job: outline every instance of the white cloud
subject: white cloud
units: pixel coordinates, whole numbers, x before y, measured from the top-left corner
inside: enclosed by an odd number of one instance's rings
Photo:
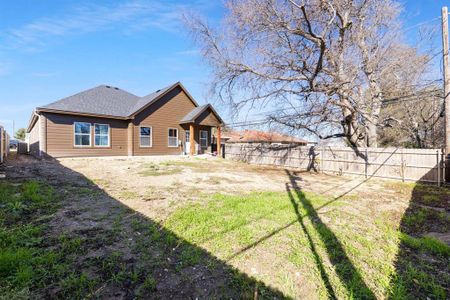
[[[15,29],[6,30],[6,44],[12,48],[20,48],[24,50],[33,51],[38,50],[45,45],[53,38],[61,38],[69,35],[82,34],[112,29],[120,28],[121,32],[130,33],[151,28],[158,28],[163,30],[174,31],[179,25],[181,11],[189,7],[185,5],[154,1],[129,1],[118,5],[112,6],[90,5],[77,7],[65,15],[49,17],[39,19]],[[190,8],[194,7],[200,3],[194,3],[189,5]]]

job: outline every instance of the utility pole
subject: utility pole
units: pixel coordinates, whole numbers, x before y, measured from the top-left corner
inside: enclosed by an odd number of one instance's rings
[[[448,8],[443,6],[442,11],[442,31],[443,51],[443,55],[444,93],[444,101],[445,117],[444,121],[445,127],[445,156],[446,154],[445,163],[445,178],[446,182],[450,182],[450,80],[449,57],[449,52],[448,29]]]

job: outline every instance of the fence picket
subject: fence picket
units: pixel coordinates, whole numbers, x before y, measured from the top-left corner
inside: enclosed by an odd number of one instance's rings
[[[320,168],[321,172],[362,175],[367,178],[376,177],[395,179],[406,181],[421,181],[434,182],[440,184],[443,171],[442,154],[439,149],[416,149],[384,148],[365,148],[363,152],[366,158],[361,155],[357,155],[351,147],[310,147],[306,146],[274,145],[259,143],[245,144],[234,143],[226,145],[226,159],[239,160],[255,164],[270,165],[305,170]],[[319,166],[317,166],[317,156],[319,160]]]

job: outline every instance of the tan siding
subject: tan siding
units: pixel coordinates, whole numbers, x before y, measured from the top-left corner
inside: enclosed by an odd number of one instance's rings
[[[185,137],[185,130],[179,124],[180,120],[195,107],[195,106],[185,93],[178,87],[177,87],[155,103],[138,114],[133,122],[134,128],[134,155],[178,154],[182,153],[182,145],[184,145]],[[139,126],[152,126],[152,148],[141,148],[139,144]],[[174,148],[168,147],[168,128],[178,128],[178,139],[182,141],[178,148]]]
[[[29,153],[35,156],[39,156],[40,154],[39,149],[40,151],[40,124],[39,119],[38,119],[29,133],[29,141],[28,139],[29,145]]]
[[[46,144],[47,148],[47,154],[54,157],[94,156],[127,155],[128,153],[127,141],[128,121],[111,119],[76,116],[57,114],[46,113],[47,121],[46,120],[47,138]],[[73,126],[74,122],[87,122],[92,124],[97,123],[110,125],[110,147],[104,148],[94,147],[94,142],[93,127],[91,127],[91,147],[74,147],[74,130]]]
[[[47,153],[47,117],[44,115],[40,115],[39,120],[40,131],[39,135],[40,143],[40,149],[41,155],[45,153]]]

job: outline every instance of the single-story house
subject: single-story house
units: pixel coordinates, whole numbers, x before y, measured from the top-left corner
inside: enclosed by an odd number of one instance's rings
[[[222,133],[221,139],[225,142],[228,143],[257,143],[280,144],[284,144],[300,146],[305,146],[310,142],[291,136],[272,131],[245,130],[239,131],[234,130],[230,130]]]
[[[179,82],[156,91],[144,97],[140,97],[118,88],[106,85],[102,85],[76,94],[44,106],[36,108],[33,112],[27,130],[27,137],[30,153],[38,156],[47,155],[53,157],[107,156],[130,156],[176,154],[198,154],[205,153],[211,150],[211,137],[214,131],[216,137],[220,139],[220,129],[223,124],[222,119],[210,104],[200,106]]]

